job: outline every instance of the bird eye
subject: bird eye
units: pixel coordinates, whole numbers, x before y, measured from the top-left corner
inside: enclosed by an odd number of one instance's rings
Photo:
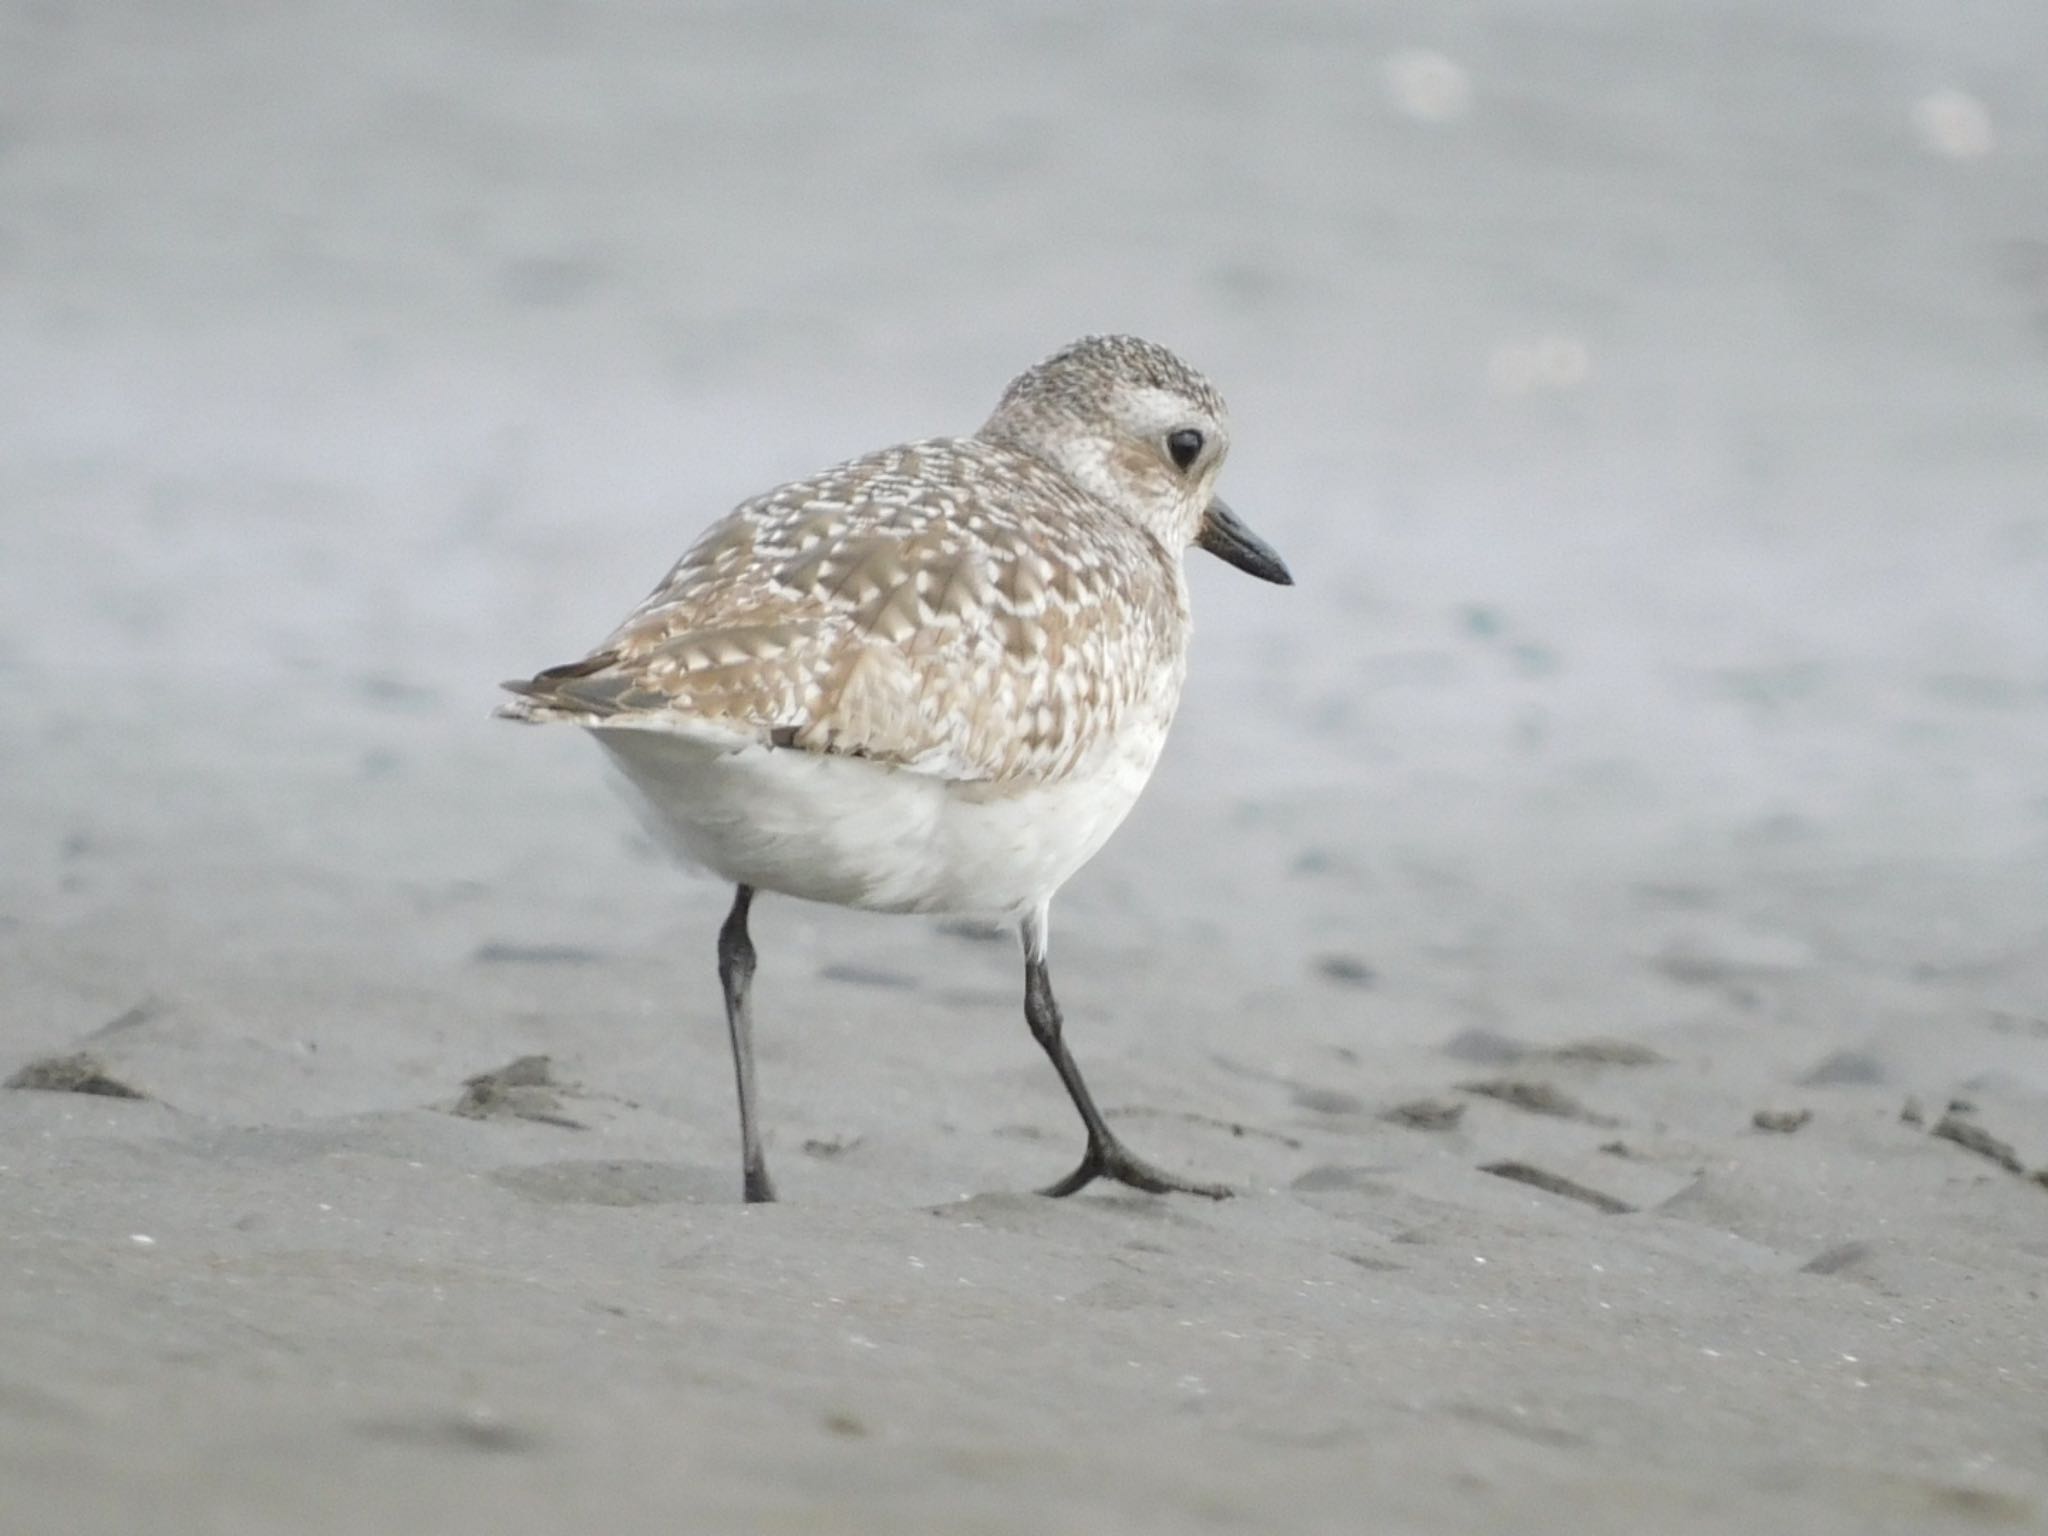
[[[1169,434],[1165,441],[1170,455],[1176,466],[1183,470],[1190,468],[1201,452],[1205,441],[1202,433],[1193,429],[1179,429]]]

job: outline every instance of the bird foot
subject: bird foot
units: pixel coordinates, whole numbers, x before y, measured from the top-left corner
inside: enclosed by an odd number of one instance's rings
[[[1091,1143],[1081,1162],[1069,1175],[1039,1191],[1042,1195],[1057,1198],[1073,1194],[1099,1178],[1151,1193],[1181,1192],[1216,1200],[1228,1199],[1235,1193],[1227,1186],[1203,1183],[1180,1178],[1158,1169],[1129,1151],[1119,1141],[1111,1140],[1106,1143]]]

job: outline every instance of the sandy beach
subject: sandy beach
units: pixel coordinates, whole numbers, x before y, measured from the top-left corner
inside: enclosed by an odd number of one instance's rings
[[[0,5],[0,1071],[0,1521],[6,1533],[919,1532],[1847,1533],[2048,1529],[2048,12],[2037,5],[1792,4],[873,6],[18,4]],[[1192,557],[1199,637],[1175,738],[1138,812],[1056,907],[1055,957],[1071,1046],[1134,1148],[1239,1197],[1033,1196],[1080,1152],[1074,1114],[1025,1027],[1014,937],[763,899],[756,1025],[776,1206],[745,1207],[712,941],[730,892],[655,856],[583,738],[491,721],[496,681],[582,653],[708,522],[742,496],[879,443],[974,427],[1011,374],[1077,333],[1155,335],[1217,379],[1236,417],[1224,493],[1293,565],[1289,592]]]

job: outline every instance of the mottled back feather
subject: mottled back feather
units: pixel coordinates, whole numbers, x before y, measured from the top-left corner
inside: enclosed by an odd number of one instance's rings
[[[1187,614],[1177,558],[1139,525],[1076,488],[1038,459],[1005,445],[973,438],[928,440],[872,453],[748,501],[707,530],[635,612],[586,659],[507,686],[521,696],[505,713],[616,728],[726,727],[772,745],[861,756],[956,780],[1059,779],[1087,760],[1149,692],[1164,688],[1167,712],[1177,691]]]

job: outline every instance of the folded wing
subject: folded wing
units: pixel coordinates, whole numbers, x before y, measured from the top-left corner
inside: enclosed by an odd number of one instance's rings
[[[750,745],[854,755],[956,780],[1057,779],[1071,772],[1126,716],[1172,650],[1167,638],[1180,594],[1169,557],[1144,535],[1024,456],[971,439],[919,443],[869,456],[747,502],[709,529],[638,609],[589,657],[505,686],[519,697],[500,711],[517,719],[569,721],[598,729],[664,730]],[[1140,544],[1139,557],[1107,558],[1103,544]]]

